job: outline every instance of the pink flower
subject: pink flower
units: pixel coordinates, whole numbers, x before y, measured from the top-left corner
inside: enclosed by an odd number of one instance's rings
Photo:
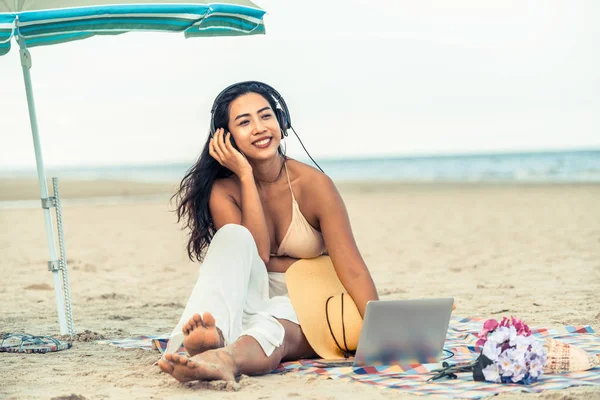
[[[517,333],[517,336],[530,336],[531,334],[530,328],[521,320],[512,316],[510,318],[504,317],[499,323],[496,319],[488,319],[483,325],[483,329],[477,335],[478,339],[475,345],[480,347],[484,346],[487,341],[488,335],[493,332],[502,327],[510,328],[512,325]]]
[[[477,336],[480,339],[476,342],[476,346],[482,346],[486,343],[488,334],[493,331],[498,327],[498,323],[499,322],[494,319],[488,319],[484,324],[482,329]]]
[[[496,329],[498,327],[499,323],[494,319],[488,319],[484,324],[483,326],[484,330],[492,331]]]
[[[511,316],[512,324],[515,328],[518,336],[530,336],[531,332],[528,326],[521,321],[521,320],[516,318],[513,316]]]

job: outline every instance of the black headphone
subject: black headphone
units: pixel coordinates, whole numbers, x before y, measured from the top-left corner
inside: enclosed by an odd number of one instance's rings
[[[281,129],[281,138],[287,137],[289,128],[293,131],[305,151],[309,157],[322,173],[324,172],[316,162],[310,155],[304,146],[298,135],[292,127],[290,114],[284,99],[279,92],[269,85],[258,81],[243,81],[230,85],[220,92],[215,99],[211,109],[210,138],[214,137],[216,130],[214,118],[215,110],[221,97],[232,88],[239,85],[252,84],[260,86],[267,90],[269,94],[276,102],[279,107],[273,110],[275,114]]]
[[[216,131],[216,128],[214,120],[214,113],[220,99],[226,92],[235,87],[241,85],[253,84],[261,86],[268,91],[272,98],[276,101],[280,108],[273,110],[280,126],[281,127],[282,139],[288,136],[287,130],[292,128],[290,114],[284,99],[274,88],[267,84],[257,81],[243,81],[231,85],[227,87],[218,94],[214,101],[211,111],[210,136],[213,137]]]

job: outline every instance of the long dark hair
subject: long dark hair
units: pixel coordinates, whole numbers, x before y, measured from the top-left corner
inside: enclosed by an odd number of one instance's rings
[[[197,260],[202,262],[204,258],[204,251],[210,243],[216,231],[209,206],[209,201],[213,184],[216,180],[230,177],[234,173],[218,163],[209,153],[210,134],[209,134],[199,157],[195,164],[189,169],[181,181],[178,191],[172,197],[176,202],[177,221],[185,220],[183,229],[189,229],[189,237],[186,250],[191,261]],[[276,111],[277,103],[268,89],[258,83],[246,83],[234,86],[221,95],[216,104],[214,115],[215,129],[224,128],[229,131],[228,126],[230,114],[229,107],[232,101],[245,94],[254,93],[261,95],[268,101],[272,109]],[[285,159],[285,155],[280,145],[277,153]]]

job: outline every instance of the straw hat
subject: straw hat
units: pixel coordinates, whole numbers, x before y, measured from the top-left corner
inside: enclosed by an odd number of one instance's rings
[[[319,356],[325,359],[337,359],[347,357],[348,353],[356,350],[362,325],[362,319],[356,305],[339,280],[329,256],[322,256],[312,259],[302,259],[294,263],[286,272],[286,282],[290,298],[299,320],[302,329],[311,346]]]

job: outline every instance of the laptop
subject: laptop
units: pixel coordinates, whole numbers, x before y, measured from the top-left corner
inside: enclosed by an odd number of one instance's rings
[[[331,366],[351,366],[360,367],[364,366],[397,365],[432,363],[439,363],[441,359],[454,300],[453,298],[371,301],[367,304],[360,336],[354,360],[324,360],[323,364]]]

